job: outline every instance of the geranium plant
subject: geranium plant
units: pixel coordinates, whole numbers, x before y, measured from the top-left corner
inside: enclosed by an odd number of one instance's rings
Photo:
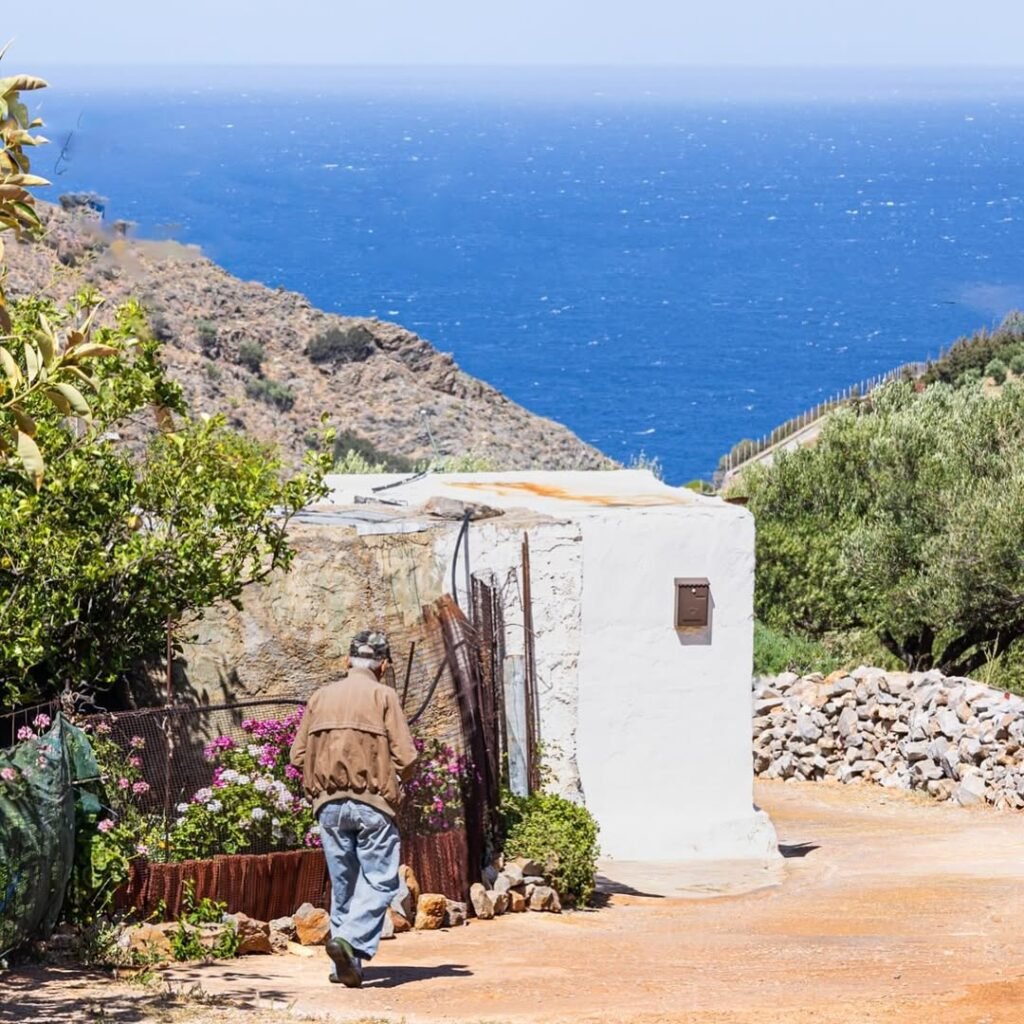
[[[413,828],[420,834],[430,834],[450,831],[464,826],[464,815],[462,789],[470,769],[468,759],[440,740],[416,737],[415,745],[420,754],[413,775],[406,783],[405,789],[409,803],[407,811]]]
[[[170,831],[172,853],[175,859],[203,858],[221,853],[291,849],[313,844],[316,833],[311,805],[301,791],[301,774],[288,763],[289,751],[304,709],[300,709],[282,719],[243,721],[242,727],[252,741],[241,745],[228,736],[219,736],[206,745],[203,755],[215,765],[211,785],[196,792],[190,801],[177,805],[178,816]]]

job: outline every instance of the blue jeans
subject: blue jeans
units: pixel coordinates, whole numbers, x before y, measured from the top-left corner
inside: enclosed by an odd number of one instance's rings
[[[389,906],[399,889],[398,873],[400,862],[399,832],[394,820],[367,804],[352,800],[339,800],[326,803],[319,811],[320,836],[332,885],[331,935],[348,942],[361,959],[370,959],[377,952],[383,925]]]

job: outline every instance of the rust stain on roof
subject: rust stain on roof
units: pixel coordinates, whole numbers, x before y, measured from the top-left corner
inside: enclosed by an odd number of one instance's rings
[[[688,504],[684,497],[671,494],[648,494],[626,495],[588,494],[571,491],[562,487],[531,482],[452,482],[449,486],[475,491],[487,492],[507,497],[520,493],[556,500],[587,504],[602,507],[647,507]]]

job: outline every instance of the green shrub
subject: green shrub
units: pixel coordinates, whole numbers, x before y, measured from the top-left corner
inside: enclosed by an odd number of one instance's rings
[[[689,489],[699,494],[708,495],[713,495],[717,493],[713,484],[706,480],[697,478],[687,482],[684,486]]]
[[[1019,352],[1010,359],[1009,368],[1015,375],[1020,376],[1024,375],[1024,352]]]
[[[214,382],[217,382],[221,380],[223,375],[222,371],[216,363],[208,360],[204,365],[204,371],[209,379]]]
[[[977,367],[971,367],[964,371],[956,383],[959,386],[964,386],[980,382],[983,378],[983,373],[981,369]]]
[[[247,381],[245,389],[246,394],[249,398],[260,401],[284,411],[288,411],[294,406],[295,398],[294,392],[286,386],[276,381],[261,378]]]
[[[265,357],[264,347],[256,341],[246,340],[239,345],[236,362],[255,374],[260,374],[262,363]]]
[[[458,473],[491,472],[496,471],[496,465],[493,460],[487,457],[470,453],[442,456],[431,461],[428,466],[431,471],[441,473]]]
[[[757,523],[755,608],[760,621],[784,634],[827,638],[834,634],[868,634],[911,669],[937,668],[949,675],[970,675],[1024,637],[1024,608],[1017,597],[1024,587],[1024,564],[1019,555],[1024,528],[1024,388],[1015,382],[988,396],[978,387],[957,389],[939,384],[917,393],[913,386],[899,381],[874,392],[869,402],[829,416],[815,445],[779,456],[771,465],[754,467],[744,474],[750,509]]]
[[[415,471],[416,467],[413,461],[403,456],[389,453],[380,449],[369,440],[351,431],[342,431],[336,437],[334,444],[334,471],[339,473],[358,474],[391,472],[398,473],[407,473]]]
[[[817,671],[828,674],[838,666],[823,642],[773,628],[760,622],[754,622],[754,656],[753,671],[755,676],[774,676],[790,670],[802,675]]]
[[[984,372],[985,376],[994,380],[996,384],[1002,384],[1006,381],[1007,371],[1006,364],[1000,359],[992,359],[986,366]]]
[[[552,884],[568,904],[586,905],[593,895],[598,853],[598,825],[587,809],[557,795],[541,793],[528,797],[517,797],[506,793],[501,809],[505,834],[503,852],[507,859],[522,856],[536,860],[543,864]]]
[[[311,341],[306,347],[306,355],[313,363],[339,363],[364,361],[377,352],[377,345],[370,331],[364,326],[358,324],[345,328],[333,326]]]
[[[204,355],[213,358],[219,353],[219,341],[218,332],[216,326],[212,321],[204,320],[198,322],[196,327],[200,348]]]

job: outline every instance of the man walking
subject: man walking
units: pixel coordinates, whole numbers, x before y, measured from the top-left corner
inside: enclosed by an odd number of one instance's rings
[[[330,979],[351,988],[362,985],[362,963],[375,955],[388,908],[399,887],[399,835],[395,820],[401,794],[400,777],[404,781],[418,755],[395,690],[380,681],[391,659],[387,638],[380,632],[362,631],[351,641],[348,676],[318,689],[310,698],[290,753],[291,763],[303,772],[303,788],[313,804],[332,885],[331,934],[325,949],[335,965]]]

